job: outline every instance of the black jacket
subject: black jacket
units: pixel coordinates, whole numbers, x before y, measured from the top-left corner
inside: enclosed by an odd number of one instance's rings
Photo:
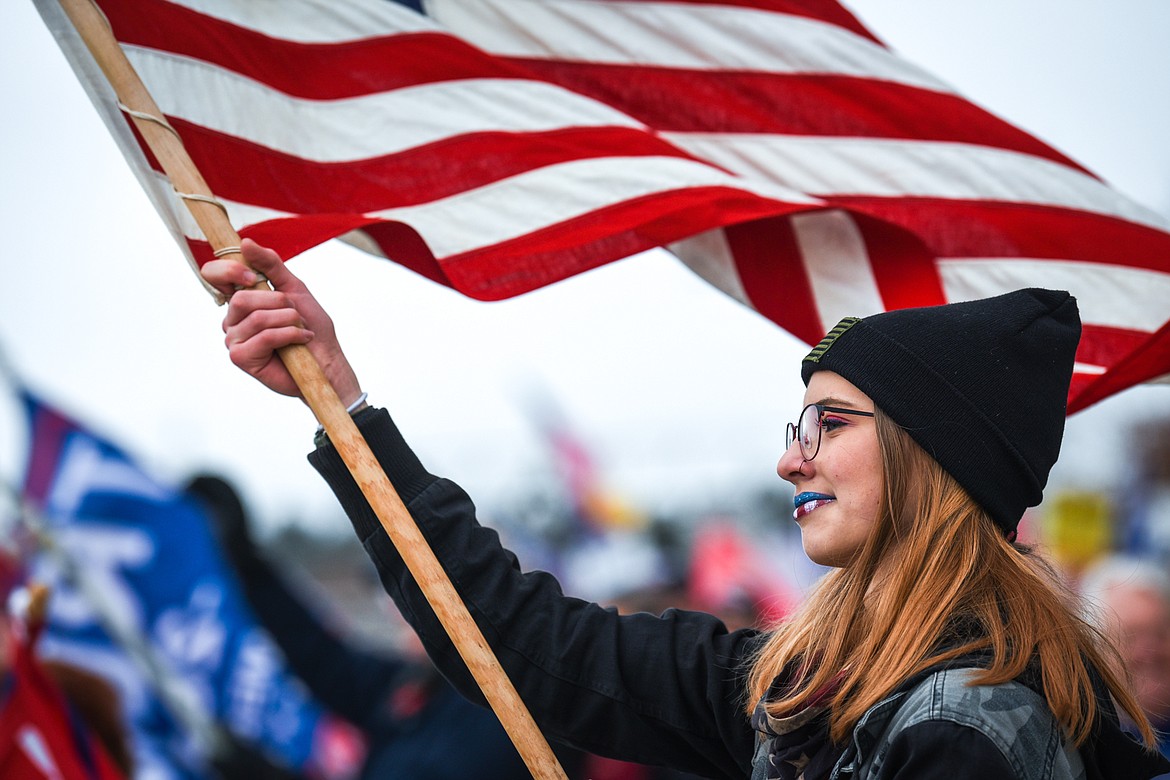
[[[555,579],[544,572],[523,573],[514,556],[500,545],[497,533],[476,523],[473,503],[457,485],[428,473],[383,410],[367,409],[354,417],[362,432],[544,734],[594,753],[646,764],[659,765],[714,778],[749,778],[758,735],[751,727],[744,689],[748,661],[765,637],[751,628],[730,633],[719,619],[703,613],[669,610],[660,616],[645,614],[620,616],[613,610],[564,595]],[[363,545],[379,570],[384,587],[419,634],[437,666],[467,696],[482,702],[478,688],[335,450],[323,436],[310,459],[340,499]],[[975,732],[963,734],[968,749],[960,753],[939,752],[927,775],[922,773],[920,750],[907,753],[916,759],[914,774],[899,774],[897,763],[887,765],[885,777],[986,778],[988,765],[1003,758],[993,743]],[[1131,741],[1108,744],[1108,756],[1086,756],[1086,767],[1104,765],[1107,780],[1147,778],[1143,752]],[[916,731],[923,744],[947,744],[951,735],[927,724]],[[971,759],[984,754],[988,763]]]

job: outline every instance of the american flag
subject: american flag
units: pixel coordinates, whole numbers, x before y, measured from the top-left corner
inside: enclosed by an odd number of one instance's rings
[[[1170,220],[1124,197],[1067,156],[961,97],[943,82],[892,52],[849,11],[829,0],[429,0],[412,4],[372,0],[97,0],[128,56],[239,230],[289,257],[336,236],[480,300],[513,296],[653,247],[666,246],[703,278],[799,338],[814,344],[841,316],[984,297],[1025,286],[1067,289],[1078,297],[1085,328],[1068,405],[1071,413],[1135,384],[1170,376]],[[196,265],[211,252],[52,0],[36,2],[151,198]]]

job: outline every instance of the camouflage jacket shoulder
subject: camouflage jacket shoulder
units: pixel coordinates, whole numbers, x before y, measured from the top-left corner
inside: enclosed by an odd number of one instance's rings
[[[1062,730],[1042,697],[1024,684],[1015,681],[992,686],[970,686],[969,682],[982,670],[971,668],[954,668],[937,671],[895,693],[871,707],[854,728],[850,742],[832,770],[830,780],[890,780],[897,777],[942,777],[956,779],[1009,776],[1021,780],[1080,780],[1086,776],[1077,750],[1064,743]],[[754,763],[753,780],[764,778],[767,749],[761,745]]]
[[[929,724],[947,724],[973,730],[986,737],[988,750],[997,750],[1019,780],[1078,780],[1086,775],[1076,748],[1064,742],[1062,730],[1042,696],[1022,683],[1013,681],[992,686],[970,685],[971,680],[982,670],[956,667],[935,672],[911,689],[891,696],[872,707],[854,729],[852,741],[833,770],[832,780],[876,780],[892,776],[885,764],[891,748],[899,739],[912,740]],[[956,766],[952,776],[967,776],[969,768]],[[946,754],[937,756],[940,762],[949,762]]]

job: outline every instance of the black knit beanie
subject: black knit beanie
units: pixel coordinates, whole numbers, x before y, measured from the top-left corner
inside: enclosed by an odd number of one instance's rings
[[[815,371],[831,370],[855,385],[935,459],[1009,536],[1013,533],[1026,508],[1037,505],[1061,446],[1068,393],[1081,326],[1076,301],[1066,292],[1031,288],[985,299],[937,306],[889,311],[861,319],[853,317],[842,320],[802,361],[802,378],[806,385]]]

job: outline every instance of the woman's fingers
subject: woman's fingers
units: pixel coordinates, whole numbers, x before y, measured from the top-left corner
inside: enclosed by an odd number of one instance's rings
[[[294,307],[279,305],[282,301],[267,297],[258,301],[259,306],[251,307],[240,306],[229,309],[229,319],[225,319],[224,328],[227,343],[229,347],[249,341],[269,330],[286,330],[292,328],[305,332],[309,336],[303,339],[299,338],[288,343],[305,343],[313,336],[304,326],[304,322],[298,311]],[[268,296],[280,296],[269,292]],[[268,307],[262,304],[273,304]]]
[[[305,327],[304,319],[295,306],[291,296],[269,289],[241,289],[232,295],[223,324],[225,341],[232,363],[276,392],[297,396],[301,393],[276,352],[282,348],[294,344],[308,344],[315,335]],[[220,276],[234,276],[230,271]]]
[[[253,286],[260,279],[254,272],[245,265],[237,260],[231,259],[214,259],[205,264],[200,270],[203,279],[226,297],[230,298],[236,290]]]
[[[287,395],[300,396],[299,388],[279,357],[278,350],[293,344],[306,344],[314,337],[311,332],[302,327],[299,315],[292,309],[257,310],[239,323],[225,329],[225,341],[232,363],[276,392]]]
[[[269,280],[274,288],[288,292],[297,293],[306,291],[302,282],[287,269],[280,257],[274,250],[261,246],[251,239],[246,238],[241,241],[242,263],[239,259],[223,258],[211,260],[199,270],[206,281],[227,297],[231,297],[237,290],[251,288],[261,279],[261,274]]]
[[[291,326],[282,328],[268,328],[245,340],[236,340],[229,336],[225,341],[233,363],[250,373],[254,373],[269,364],[278,350],[292,344],[305,344],[312,338],[312,334],[300,327]]]
[[[205,264],[200,271],[204,279],[231,300],[223,324],[225,339],[233,363],[277,392],[297,396],[302,394],[275,352],[282,347],[295,344],[307,344],[341,399],[347,403],[360,396],[360,384],[337,342],[332,320],[304,284],[285,265],[277,252],[244,238],[241,242],[242,263],[239,259],[216,259]],[[256,286],[258,281],[266,277],[270,285]]]
[[[255,313],[267,311],[284,311],[288,317],[293,317],[303,325],[303,319],[290,298],[283,293],[267,290],[240,290],[232,296],[222,325],[225,332],[241,324]],[[262,317],[257,323],[270,321]]]
[[[276,350],[291,344],[306,343],[311,337],[310,333],[299,327],[291,326],[283,328],[270,328],[261,331],[249,339],[242,341],[231,341],[230,336],[227,343],[230,358],[233,364],[255,378],[274,391],[285,395],[300,396],[300,391],[295,381],[285,367]]]

